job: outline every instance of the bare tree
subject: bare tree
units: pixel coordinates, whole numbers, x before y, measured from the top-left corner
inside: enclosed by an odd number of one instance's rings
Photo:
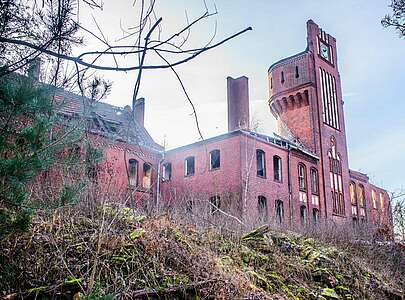
[[[401,241],[405,241],[405,191],[403,190],[401,191],[395,192],[391,192],[390,198],[391,198],[392,213],[394,229],[394,234],[397,239]]]
[[[385,27],[392,27],[398,32],[400,37],[404,37],[405,35],[405,0],[391,0],[391,4],[389,6],[392,10],[392,14],[388,14],[381,20],[381,24]]]

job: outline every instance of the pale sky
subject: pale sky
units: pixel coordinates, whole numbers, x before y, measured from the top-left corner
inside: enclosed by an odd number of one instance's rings
[[[399,39],[394,30],[381,28],[380,20],[389,11],[389,0],[348,0],[332,1],[316,0],[286,1],[270,0],[216,0],[215,4],[219,13],[191,30],[190,47],[198,46],[209,40],[217,23],[216,41],[252,25],[253,30],[219,47],[176,69],[181,77],[196,108],[204,138],[227,132],[226,93],[226,76],[238,77],[244,75],[249,77],[251,119],[259,120],[262,133],[273,134],[275,122],[268,107],[267,69],[273,62],[304,50],[306,46],[306,20],[312,19],[327,32],[336,37],[338,50],[338,63],[342,84],[350,167],[368,174],[373,182],[390,190],[405,187],[403,171],[405,167],[405,95],[400,89],[405,83],[405,39]],[[145,125],[155,141],[161,144],[165,141],[168,149],[197,141],[198,136],[191,108],[171,70],[146,71],[143,75],[140,95],[146,99]],[[163,17],[163,35],[167,35],[185,25],[185,9],[190,20],[204,13],[204,3],[199,0],[157,0],[157,15]],[[131,8],[132,0],[105,1],[104,12],[93,12],[108,39],[112,42],[121,36],[120,23],[124,26],[134,26],[136,18]],[[102,76],[113,81],[113,89],[106,101],[117,106],[131,105],[132,92],[136,76],[136,72],[124,73],[104,72]],[[81,18],[88,27],[94,26],[91,16],[87,17],[88,12],[82,12]],[[215,2],[207,0],[207,4],[213,11]],[[85,47],[91,49],[93,45],[89,45]]]

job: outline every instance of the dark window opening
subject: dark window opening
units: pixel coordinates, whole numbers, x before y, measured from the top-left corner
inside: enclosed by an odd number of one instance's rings
[[[299,164],[298,167],[298,177],[299,189],[302,191],[306,191],[306,173],[305,166],[303,164]]]
[[[312,168],[311,171],[311,186],[312,194],[318,195],[319,193],[318,173],[316,169]]]
[[[144,163],[143,166],[143,187],[149,189],[151,187],[152,169],[151,165],[147,163]]]
[[[276,216],[277,222],[281,224],[283,220],[284,216],[283,202],[280,200],[276,200],[275,204]]]
[[[220,150],[214,150],[210,152],[210,169],[212,170],[220,168]]]
[[[271,76],[270,81],[270,89],[274,88],[273,87],[273,81]]]
[[[318,224],[319,220],[319,210],[315,208],[313,210],[313,222],[315,225]]]
[[[265,167],[265,154],[263,150],[258,149],[256,150],[257,176],[261,177],[265,177],[266,176]]]
[[[259,196],[258,199],[258,212],[259,222],[266,222],[268,218],[267,200],[266,197],[262,196]]]
[[[283,84],[285,82],[284,73],[282,70],[281,75],[281,83]]]
[[[209,200],[210,204],[210,210],[211,214],[216,214],[219,210],[221,205],[220,196],[213,196],[212,198],[211,196]]]
[[[189,157],[185,159],[185,176],[190,176],[194,175],[195,171],[195,158],[193,157]]]
[[[134,159],[129,159],[128,166],[129,180],[129,184],[132,186],[137,186],[137,181],[138,165],[138,161]]]
[[[304,225],[306,224],[307,215],[307,211],[305,206],[301,206],[300,209],[300,216],[301,224]]]
[[[273,156],[273,161],[274,179],[276,181],[281,181],[282,179],[282,173],[281,158],[277,156]]]
[[[165,163],[163,166],[163,172],[162,177],[164,181],[168,181],[171,180],[172,164],[170,163]]]
[[[299,70],[297,65],[295,68],[295,78],[299,78]]]
[[[186,211],[190,213],[193,211],[193,202],[192,200],[188,200],[186,203]]]

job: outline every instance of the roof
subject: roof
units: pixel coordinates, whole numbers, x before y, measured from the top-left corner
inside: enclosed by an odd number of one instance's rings
[[[61,114],[70,118],[84,118],[90,121],[90,132],[102,135],[113,140],[126,142],[131,144],[148,148],[154,151],[162,151],[163,147],[156,143],[149,134],[145,128],[132,118],[132,112],[129,110],[98,101],[93,101],[90,99],[62,89],[57,89],[55,95],[55,103],[58,104],[56,110]]]
[[[291,59],[295,58],[299,56],[307,53],[308,51],[308,49],[305,50],[301,52],[288,57],[282,59],[278,61],[277,61],[271,65],[270,66],[268,69],[268,71],[269,73],[272,69],[273,68],[277,65],[283,63],[281,62],[285,62]]]
[[[173,152],[179,151],[193,147],[197,147],[201,145],[210,143],[215,141],[222,140],[235,135],[242,134],[247,135],[262,142],[263,142],[287,149],[294,149],[317,160],[320,158],[314,154],[309,150],[304,148],[300,145],[294,143],[285,139],[277,137],[272,137],[267,135],[254,132],[246,130],[239,129],[227,133],[210,138],[206,139],[190,144],[178,147],[167,151],[168,153]]]

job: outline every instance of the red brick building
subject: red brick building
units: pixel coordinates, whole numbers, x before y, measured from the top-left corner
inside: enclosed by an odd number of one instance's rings
[[[273,137],[251,131],[249,127],[249,100],[248,77],[227,78],[228,132],[224,134],[165,152],[162,148],[154,142],[143,126],[144,114],[144,100],[136,102],[134,113],[128,108],[121,109],[104,103],[96,104],[91,115],[85,116],[93,123],[91,133],[96,141],[105,148],[106,158],[102,178],[109,181],[109,186],[121,192],[133,191],[139,201],[147,200],[162,205],[185,199],[189,210],[205,209],[209,213],[216,214],[218,209],[229,212],[248,223],[267,222],[277,222],[285,224],[302,224],[317,223],[322,220],[330,220],[340,224],[348,222],[391,225],[391,210],[389,196],[385,190],[371,184],[365,174],[349,170],[341,82],[338,70],[336,40],[310,20],[307,24],[307,48],[302,52],[272,64],[268,70],[269,98],[269,109],[278,122],[278,133]],[[61,97],[68,100],[62,111],[65,115],[78,114],[85,115],[80,104],[84,100],[70,94]]]
[[[388,194],[385,190],[370,184],[366,175],[349,169],[348,160],[341,84],[337,61],[336,40],[310,20],[307,24],[307,48],[302,52],[272,64],[268,70],[269,98],[270,111],[278,121],[278,133],[275,138],[249,131],[249,102],[248,79],[244,77],[227,79],[228,113],[228,133],[189,145],[174,149],[165,153],[163,165],[163,182],[161,186],[163,201],[170,201],[183,195],[201,201],[207,202],[209,206],[231,211],[243,219],[252,222],[259,220],[298,223],[317,222],[321,219],[329,219],[338,223],[351,222],[390,222],[390,203]]]

